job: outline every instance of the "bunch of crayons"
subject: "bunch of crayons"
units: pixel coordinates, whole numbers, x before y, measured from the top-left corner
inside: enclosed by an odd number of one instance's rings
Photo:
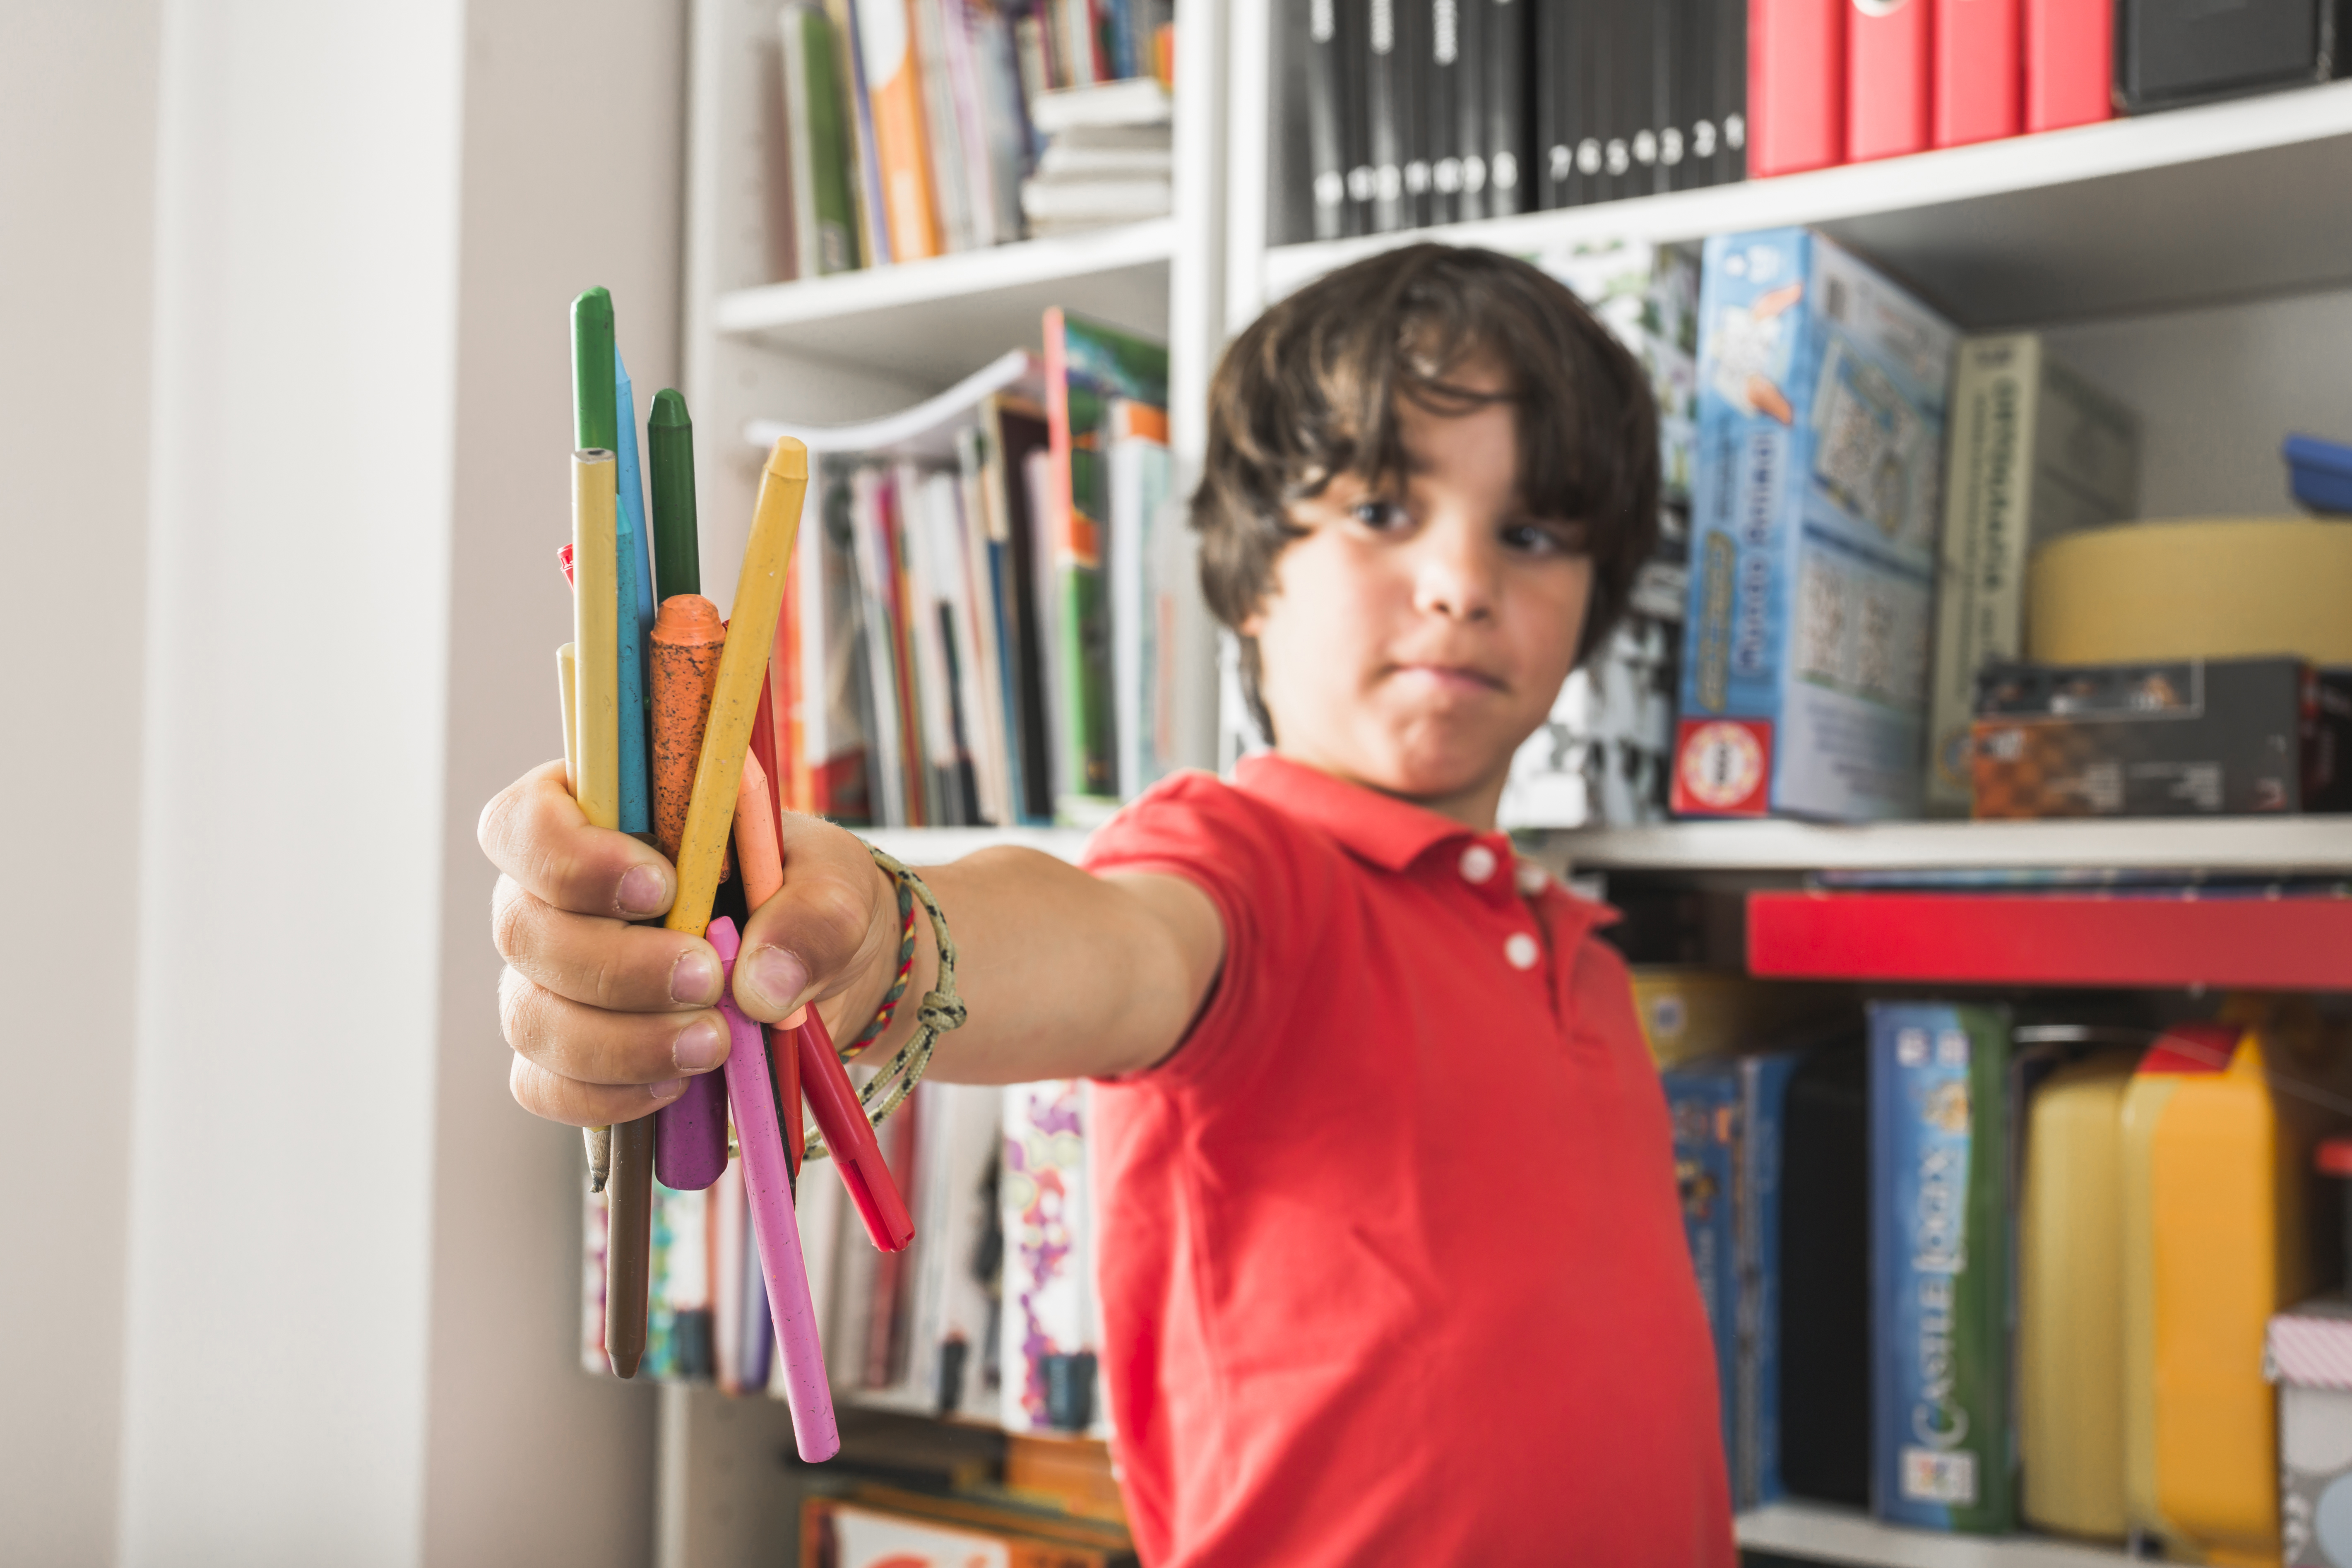
[[[616,348],[610,293],[598,287],[572,302],[572,540],[561,554],[573,590],[575,640],[560,650],[567,779],[590,824],[648,837],[677,868],[677,892],[665,926],[709,940],[730,983],[740,936],[734,914],[712,915],[722,897],[747,917],[782,887],[775,782],[782,774],[767,682],[777,621],[808,480],[807,450],[798,439],[780,438],[766,460],[731,616],[725,622],[700,591],[691,426],[681,395],[667,388],[654,397],[646,429],[652,497],[650,531],[638,461],[633,391]],[[831,1458],[840,1447],[793,1204],[805,1144],[803,1095],[875,1246],[888,1253],[905,1248],[914,1230],[864,1110],[815,1008],[803,1008],[800,1026],[770,1030],[751,1021],[722,994],[731,1047],[722,1073],[691,1077],[677,1100],[635,1122],[586,1131],[592,1184],[607,1200],[605,1349],[614,1373],[633,1377],[646,1347],[653,1179],[677,1190],[709,1188],[729,1163],[730,1114],[800,1454],[810,1462]]]

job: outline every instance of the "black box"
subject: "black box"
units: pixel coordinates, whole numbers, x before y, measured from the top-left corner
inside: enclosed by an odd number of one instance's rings
[[[2352,742],[2352,671],[2323,671],[2292,658],[2066,666],[2023,664],[1989,665],[1979,676],[1973,732],[1975,808],[1977,817],[2165,816],[2341,811],[2352,805],[2352,782],[2346,766]]]
[[[2117,0],[2116,15],[2114,97],[2118,110],[2136,113],[2330,79],[2336,73],[2342,0]]]

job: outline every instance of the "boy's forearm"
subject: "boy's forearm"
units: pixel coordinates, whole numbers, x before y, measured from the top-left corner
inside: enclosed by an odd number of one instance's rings
[[[1175,1047],[1215,975],[1223,938],[1206,897],[1187,885],[1167,877],[1099,878],[1036,850],[1005,847],[984,850],[950,865],[918,868],[943,911],[958,952],[955,983],[968,1014],[964,1026],[940,1037],[928,1075],[945,1081],[992,1083],[1121,1073],[1152,1065]],[[917,905],[915,961],[909,984],[887,1030],[862,1056],[878,1064],[913,1035],[920,997],[937,983],[938,952],[929,921]],[[873,1018],[896,969],[892,964],[824,1009],[837,1039],[845,1040]]]

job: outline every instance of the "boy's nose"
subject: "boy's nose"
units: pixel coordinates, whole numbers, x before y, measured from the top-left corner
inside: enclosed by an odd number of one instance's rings
[[[1481,531],[1446,520],[1423,531],[1415,562],[1415,607],[1424,613],[1466,622],[1490,618],[1495,611],[1498,562],[1491,542],[1481,537]]]

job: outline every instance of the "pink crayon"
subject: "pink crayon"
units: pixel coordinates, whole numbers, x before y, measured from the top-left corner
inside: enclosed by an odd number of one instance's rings
[[[792,1199],[791,1175],[759,1027],[736,1008],[730,991],[724,991],[718,1005],[730,1029],[730,1051],[723,1068],[742,1158],[745,1187],[774,1326],[786,1373],[786,1395],[801,1458],[813,1464],[837,1454],[840,1444]],[[719,955],[729,981],[740,942],[731,919],[711,921],[705,936]]]

